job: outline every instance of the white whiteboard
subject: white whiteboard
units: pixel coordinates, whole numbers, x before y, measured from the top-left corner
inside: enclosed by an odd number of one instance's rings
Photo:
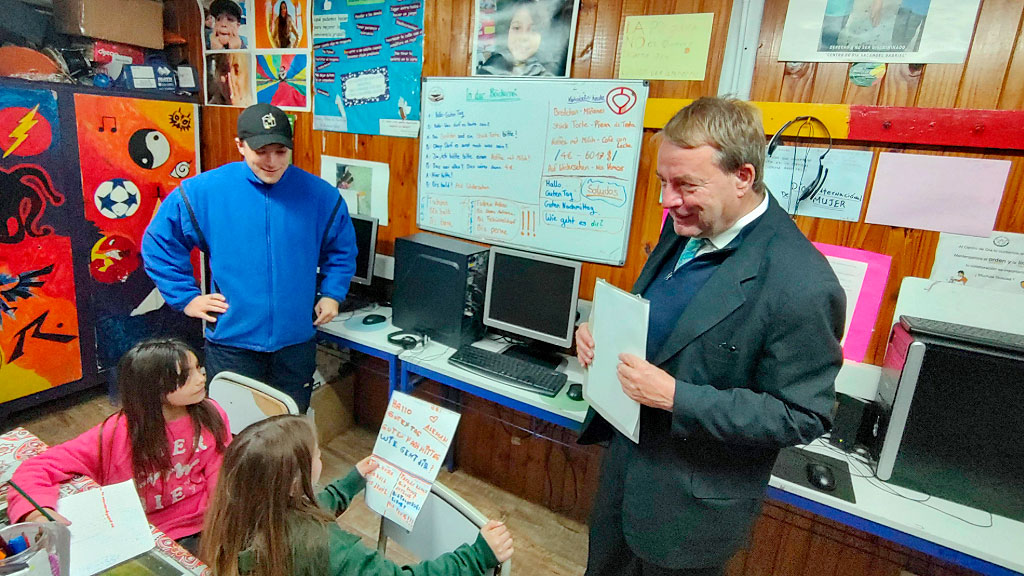
[[[644,80],[566,80],[484,77],[454,78],[424,78],[419,168],[417,224],[420,228],[478,241],[582,260],[618,265],[624,264],[634,199],[648,86]]]

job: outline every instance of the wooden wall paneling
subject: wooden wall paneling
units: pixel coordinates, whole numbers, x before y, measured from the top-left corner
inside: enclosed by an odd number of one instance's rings
[[[921,76],[920,87],[917,102],[917,107],[949,108],[955,107],[961,79],[965,68],[965,64],[928,64],[924,66]]]
[[[785,64],[778,61],[778,57],[788,4],[788,0],[765,2],[752,82],[750,93],[750,101],[780,101],[781,87],[785,72]]]
[[[732,15],[733,0],[702,0],[698,11],[702,13],[715,13],[710,44],[712,48],[709,52],[709,59],[704,82],[690,86],[688,93],[683,97],[696,98],[705,95],[717,95],[724,60],[722,56],[725,52],[725,48]]]
[[[591,65],[593,60],[596,28],[598,15],[598,0],[580,0],[577,16],[574,45],[573,63],[570,72],[572,78],[591,78]]]
[[[816,64],[804,62],[785,62],[784,67],[784,74],[782,80],[781,90],[778,97],[778,101],[785,102],[806,102],[811,99],[814,87]]]
[[[854,105],[869,105],[873,106],[877,104],[881,87],[881,82],[877,82],[870,86],[860,86],[849,80],[848,76],[851,65],[848,65],[845,71],[843,80],[845,84],[845,89],[843,97],[843,103]]]
[[[1024,35],[1022,31],[1024,27],[1024,17],[1022,23],[1018,28],[1015,45],[1006,77],[1000,92],[1000,97],[996,108],[1003,109],[1024,109],[1024,92],[1021,88],[1024,77]]]
[[[997,107],[1000,93],[1015,43],[1009,39],[1015,39],[1020,25],[1024,4],[1018,0],[987,0],[982,3],[977,21],[973,44],[968,55],[967,64],[956,103],[957,108],[991,109]]]
[[[822,62],[814,65],[816,69],[813,80],[813,92],[810,100],[802,100],[819,103],[848,103],[844,98],[844,92],[849,82],[848,76],[850,64],[846,63],[830,63]]]
[[[878,105],[887,106],[902,106],[911,107],[915,105],[920,84],[920,77],[923,66],[910,64],[888,64],[886,73],[881,82],[881,89],[878,100]]]

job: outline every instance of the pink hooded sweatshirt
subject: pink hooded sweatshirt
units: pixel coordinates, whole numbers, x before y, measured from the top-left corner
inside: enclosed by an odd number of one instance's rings
[[[205,510],[214,491],[224,453],[216,451],[216,442],[212,432],[203,428],[199,445],[193,452],[193,433],[191,416],[184,416],[166,424],[166,432],[171,454],[171,470],[160,474],[153,474],[142,483],[134,479],[149,522],[174,540],[201,532]],[[88,476],[101,485],[111,485],[133,479],[132,452],[126,418],[120,413],[71,440],[53,447],[21,464],[12,479],[41,506],[57,510],[59,484],[78,474]],[[12,521],[18,521],[33,510],[32,505],[14,490],[8,490],[8,514]],[[230,443],[230,428],[227,416],[221,407],[211,400],[223,420],[227,437],[226,443]],[[100,430],[102,426],[102,469],[100,453]]]

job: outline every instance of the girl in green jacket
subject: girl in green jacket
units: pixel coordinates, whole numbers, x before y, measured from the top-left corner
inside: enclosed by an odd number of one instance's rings
[[[305,417],[285,415],[270,418],[249,426],[234,439],[226,452],[215,494],[206,514],[201,557],[217,576],[351,576],[362,575],[477,576],[509,559],[513,551],[511,534],[501,522],[489,521],[473,544],[466,544],[433,560],[402,568],[361,544],[359,537],[342,530],[335,521],[365,484],[365,477],[378,466],[369,456],[360,462],[345,478],[335,481],[317,496],[312,489],[322,470],[320,452],[312,429]]]

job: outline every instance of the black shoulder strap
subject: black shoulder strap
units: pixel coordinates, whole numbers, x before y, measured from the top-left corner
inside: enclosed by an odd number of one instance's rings
[[[324,231],[321,241],[320,254],[322,255],[326,247],[329,233],[330,233],[334,220],[341,205],[343,200],[341,194],[339,193],[337,201],[333,209]]]
[[[193,209],[182,187],[179,187],[178,190],[183,200],[184,205],[186,208],[193,227],[198,237],[200,249],[205,253],[208,259],[211,258],[210,250],[203,233],[199,225]]]

